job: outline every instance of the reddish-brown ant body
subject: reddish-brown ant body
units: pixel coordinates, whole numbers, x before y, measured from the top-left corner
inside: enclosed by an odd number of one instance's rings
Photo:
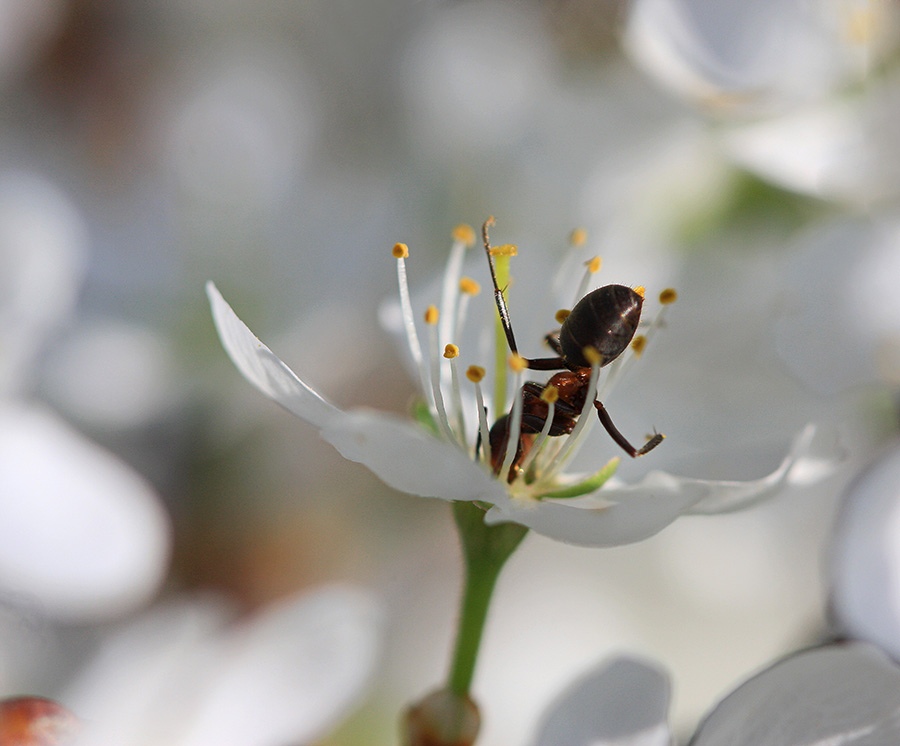
[[[549,415],[549,404],[541,397],[549,386],[555,387],[558,396],[548,436],[561,436],[572,432],[587,400],[592,370],[591,356],[599,356],[599,367],[604,367],[620,356],[631,343],[639,324],[643,300],[643,296],[633,289],[622,285],[607,285],[592,291],[581,299],[563,321],[558,332],[547,335],[546,340],[557,356],[547,358],[522,358],[525,367],[536,370],[558,370],[546,383],[527,382],[521,387],[522,410],[517,449],[507,480],[511,482],[519,475],[521,464],[531,446],[534,435],[541,432]],[[483,226],[482,233],[493,285],[495,301],[509,348],[514,355],[519,355],[505,299],[497,281],[487,230],[493,221],[489,219]],[[615,442],[632,458],[643,455],[657,446],[665,437],[658,432],[640,448],[635,448],[614,425],[604,405],[595,397],[593,404],[604,427]],[[490,429],[489,437],[493,470],[499,474],[507,453],[511,414],[505,414],[498,419]]]

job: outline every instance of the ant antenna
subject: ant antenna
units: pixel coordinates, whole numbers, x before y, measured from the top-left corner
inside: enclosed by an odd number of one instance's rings
[[[496,305],[507,340],[510,349],[513,354],[518,354],[517,346],[515,340],[510,318],[503,291],[499,288],[496,276],[491,246],[488,234],[488,227],[495,224],[494,216],[490,216],[484,223],[482,227],[482,236],[486,254],[489,265],[492,282],[494,290],[494,296]]]

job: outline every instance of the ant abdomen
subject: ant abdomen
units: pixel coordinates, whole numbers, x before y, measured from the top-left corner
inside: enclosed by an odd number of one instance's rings
[[[592,366],[584,355],[585,348],[592,347],[602,356],[601,367],[613,361],[627,348],[634,336],[640,320],[643,299],[641,295],[631,288],[621,285],[606,285],[587,294],[577,303],[563,323],[559,335],[559,344],[562,358],[571,370]]]

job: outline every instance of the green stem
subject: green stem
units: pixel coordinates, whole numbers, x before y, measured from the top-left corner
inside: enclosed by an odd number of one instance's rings
[[[454,513],[463,548],[466,567],[465,586],[462,599],[456,641],[447,686],[449,690],[458,695],[467,695],[470,689],[491,598],[500,572],[506,561],[527,533],[527,528],[516,524],[501,524],[497,526],[488,526],[483,523],[484,511],[478,506],[469,502],[455,502]]]

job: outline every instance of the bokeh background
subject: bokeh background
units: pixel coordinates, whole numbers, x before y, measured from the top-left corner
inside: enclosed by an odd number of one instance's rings
[[[246,613],[297,590],[336,580],[368,587],[387,602],[390,634],[375,683],[358,711],[326,740],[332,746],[396,742],[396,713],[445,677],[461,576],[459,553],[447,504],[394,493],[362,468],[344,462],[312,429],[254,392],[229,363],[213,330],[203,286],[211,278],[254,331],[307,381],[338,404],[407,412],[415,388],[391,340],[378,325],[378,304],[397,293],[391,245],[406,242],[413,286],[436,282],[456,224],[497,216],[494,238],[520,246],[510,304],[534,346],[553,323],[528,320],[531,309],[556,308],[547,275],[527,270],[561,263],[572,228],[587,229],[586,254],[605,258],[600,281],[680,290],[665,329],[609,405],[625,433],[657,427],[669,436],[649,464],[623,464],[625,479],[654,467],[733,478],[764,475],[808,420],[839,430],[848,458],[831,481],[734,516],[685,518],[640,545],[589,551],[530,536],[505,570],[491,615],[474,688],[485,713],[484,746],[525,743],[546,703],[571,678],[615,651],[657,658],[673,676],[675,724],[685,733],[728,688],[767,661],[830,635],[823,563],[837,499],[846,480],[895,432],[900,356],[897,116],[900,112],[896,10],[886,2],[757,3],[596,0],[305,0],[293,3],[238,0],[2,0],[0,15],[0,288],[28,302],[4,317],[7,394],[44,405],[145,477],[172,520],[172,561],[156,597],[198,588],[228,594]],[[36,634],[0,667],[1,693],[58,691],[107,628],[139,610],[47,619],[19,591],[2,596],[4,627]],[[599,432],[580,454],[586,468],[608,459],[615,449]],[[39,338],[21,333],[22,307],[35,319],[51,308]],[[14,269],[27,257],[45,256],[26,279]],[[470,273],[488,283],[476,254]]]

